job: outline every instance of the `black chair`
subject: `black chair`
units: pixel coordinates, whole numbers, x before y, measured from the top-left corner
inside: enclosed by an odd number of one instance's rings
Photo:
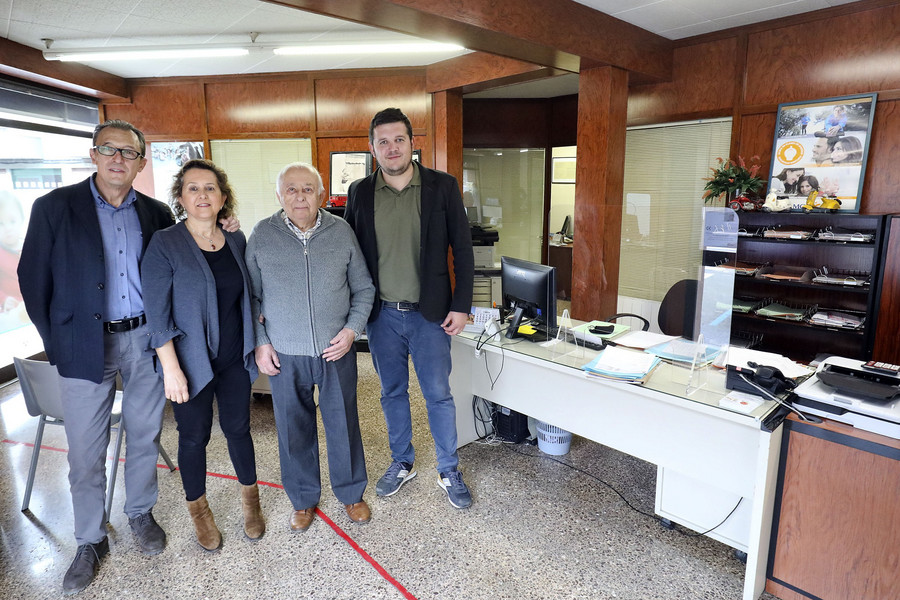
[[[659,327],[664,334],[680,336],[687,339],[693,339],[698,289],[698,280],[684,279],[673,285],[666,294],[659,307],[658,318]],[[618,313],[607,318],[606,322],[613,322],[617,319],[628,317],[635,318],[642,322],[642,331],[648,331],[650,324],[647,319],[639,315],[631,313]]]

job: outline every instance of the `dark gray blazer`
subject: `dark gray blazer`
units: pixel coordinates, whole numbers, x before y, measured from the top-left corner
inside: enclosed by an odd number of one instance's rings
[[[50,362],[56,366],[62,376],[101,383],[104,371],[104,322],[110,320],[106,312],[104,252],[99,222],[89,178],[79,183],[57,189],[35,200],[18,268],[19,282],[28,314],[40,334]],[[135,206],[140,224],[144,252],[154,233],[175,223],[168,205],[137,192]]]
[[[217,355],[219,344],[219,320],[215,278],[205,258],[183,222],[155,233],[145,254],[141,267],[144,305],[148,323],[148,349],[159,348],[172,338],[180,365],[188,380],[189,392],[191,399],[213,379],[211,362]],[[241,299],[244,365],[253,381],[258,375],[254,354],[255,347],[251,317],[249,281],[244,259],[246,240],[243,233],[239,231],[234,233],[224,232],[227,248],[234,256],[240,268],[243,280],[243,293]]]
[[[469,313],[473,296],[474,264],[470,227],[456,179],[449,174],[419,165],[421,184],[420,299],[420,313],[429,321],[441,322],[450,311]],[[380,300],[377,245],[374,220],[374,190],[378,171],[350,185],[344,217],[355,232],[376,288],[375,302],[369,318],[370,323],[378,317],[381,305]],[[452,249],[455,285],[451,285],[448,261],[448,249]]]

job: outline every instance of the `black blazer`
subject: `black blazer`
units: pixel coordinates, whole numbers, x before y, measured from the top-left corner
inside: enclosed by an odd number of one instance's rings
[[[18,267],[19,282],[28,315],[41,335],[48,358],[64,377],[84,379],[97,383],[102,382],[104,366],[103,322],[110,320],[105,313],[105,279],[104,254],[99,222],[90,187],[90,178],[80,183],[59,188],[37,199],[34,203]],[[167,205],[138,192],[135,204],[142,231],[142,256],[154,232],[174,224],[172,213]]]
[[[421,184],[420,313],[431,322],[442,322],[449,311],[470,313],[473,292],[474,264],[470,227],[456,179],[449,174],[419,165]],[[374,195],[377,172],[352,183],[348,191],[348,199],[344,217],[355,231],[376,289],[376,299],[368,321],[375,321],[380,311],[380,301],[377,248],[374,221]],[[451,286],[449,271],[448,251],[452,247],[455,287]]]

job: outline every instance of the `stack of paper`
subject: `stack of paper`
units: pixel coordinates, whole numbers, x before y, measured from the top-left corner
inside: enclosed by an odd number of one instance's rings
[[[701,344],[688,340],[678,338],[662,344],[648,348],[646,352],[653,354],[662,359],[675,362],[688,363],[693,363],[696,358],[698,366],[706,365],[712,363],[721,352],[721,348],[710,346],[705,344]]]
[[[611,346],[606,348],[588,364],[581,368],[590,375],[621,381],[637,383],[643,383],[647,377],[660,363],[660,359],[654,355]]]
[[[817,311],[810,319],[810,323],[816,325],[849,329],[858,329],[862,327],[865,317],[855,315],[836,311]]]
[[[575,338],[597,344],[601,344],[606,340],[610,340],[621,335],[630,329],[628,325],[598,321],[591,321],[571,328],[571,333]],[[597,326],[614,326],[613,331],[608,334],[599,334],[590,332],[590,328]]]

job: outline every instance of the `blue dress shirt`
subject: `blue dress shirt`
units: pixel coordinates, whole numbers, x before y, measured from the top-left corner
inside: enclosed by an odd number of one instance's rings
[[[139,265],[143,244],[140,222],[134,205],[136,198],[135,190],[132,188],[120,206],[114,207],[101,197],[93,176],[90,180],[90,185],[100,226],[105,259],[106,282],[105,286],[106,300],[106,311],[103,321],[118,320],[137,316],[144,312]]]

